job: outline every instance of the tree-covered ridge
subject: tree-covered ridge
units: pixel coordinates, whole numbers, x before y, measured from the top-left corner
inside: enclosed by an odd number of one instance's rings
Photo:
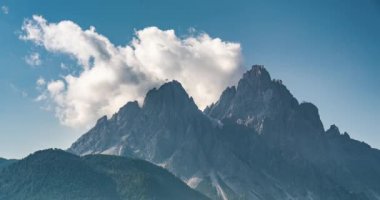
[[[200,194],[187,186],[173,175],[161,168],[147,162],[123,157],[99,155],[80,157],[66,152],[62,150],[51,149],[36,152],[27,157],[4,168],[0,173],[0,200],[53,200],[112,200],[147,199],[206,199]]]

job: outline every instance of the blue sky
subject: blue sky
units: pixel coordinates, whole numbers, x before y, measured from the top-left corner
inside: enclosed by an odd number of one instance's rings
[[[20,158],[36,150],[51,147],[67,148],[85,129],[76,129],[61,125],[54,112],[44,110],[42,103],[34,100],[40,93],[36,88],[36,81],[40,76],[48,80],[55,79],[61,75],[60,62],[75,64],[68,56],[48,52],[43,48],[19,39],[24,19],[29,18],[36,14],[41,15],[49,22],[59,22],[63,20],[70,20],[84,29],[94,26],[97,32],[105,36],[115,45],[124,45],[130,42],[136,31],[154,25],[163,30],[174,29],[179,36],[188,34],[190,27],[214,37],[241,44],[244,65],[248,67],[253,64],[264,64],[274,78],[283,80],[283,82],[298,100],[311,102],[318,106],[325,128],[334,123],[343,131],[347,131],[353,138],[369,143],[373,147],[380,148],[380,133],[377,125],[380,121],[380,4],[377,0],[283,1],[145,1],[86,1],[60,0],[54,1],[0,0],[0,6],[3,7],[0,17],[0,157],[13,158]],[[39,52],[42,64],[38,66],[29,66],[24,58],[34,52]]]

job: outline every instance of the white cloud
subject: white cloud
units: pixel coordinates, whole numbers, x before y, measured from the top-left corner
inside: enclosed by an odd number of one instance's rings
[[[49,98],[45,95],[47,94],[42,93],[44,94],[41,94],[34,99],[34,100],[38,102],[47,100]]]
[[[65,88],[65,84],[64,83],[62,80],[51,81],[47,86],[47,89],[51,95],[55,96],[56,95],[60,95]]]
[[[31,66],[38,66],[42,64],[41,57],[40,59],[40,54],[36,52],[34,52],[30,54],[24,58],[26,63]]]
[[[37,84],[36,89],[40,92],[42,93],[38,95],[35,99],[35,101],[39,101],[37,102],[43,101],[48,99],[47,95],[46,92],[47,94],[46,87],[46,82],[44,78],[41,77],[37,79],[36,84],[36,86]]]
[[[3,5],[2,7],[1,5],[1,9],[2,13],[7,15],[8,13],[9,15],[9,8],[7,6]]]
[[[47,83],[46,82],[45,79],[41,77],[39,79],[38,78],[36,82],[37,86],[40,86],[38,87],[43,86]]]
[[[94,27],[84,30],[72,21],[62,21],[58,23],[48,23],[42,16],[33,16],[33,18],[25,21],[22,27],[23,33],[20,37],[21,39],[31,41],[50,52],[66,54],[75,59],[82,68],[78,74],[69,74],[60,79],[47,83],[45,93],[55,107],[56,114],[63,124],[74,127],[81,127],[90,125],[99,117],[105,114],[111,115],[128,101],[137,100],[141,103],[147,91],[162,84],[166,80],[178,80],[194,99],[198,106],[202,108],[217,100],[220,94],[227,86],[235,84],[244,70],[241,64],[241,49],[239,43],[225,42],[218,38],[212,38],[205,33],[182,37],[178,37],[173,30],[162,30],[156,27],[149,27],[135,32],[135,37],[129,44],[122,46],[117,46],[112,43],[104,36],[96,32]]]

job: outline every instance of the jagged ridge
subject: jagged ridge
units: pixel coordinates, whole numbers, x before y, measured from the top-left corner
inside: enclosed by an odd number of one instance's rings
[[[266,69],[262,66],[255,65],[245,73],[236,87],[230,87],[225,90],[218,101],[201,112],[179,83],[175,81],[165,84],[159,88],[149,91],[141,108],[136,102],[128,103],[109,120],[102,118],[97,125],[73,144],[69,151],[82,155],[100,153],[132,156],[144,159],[165,167],[193,187],[214,199],[283,199],[287,198],[300,199],[377,199],[380,195],[380,171],[374,167],[380,165],[380,155],[379,151],[350,138],[347,133],[341,134],[334,126],[325,132],[319,116],[317,107],[310,103],[299,103],[280,80],[272,80]]]

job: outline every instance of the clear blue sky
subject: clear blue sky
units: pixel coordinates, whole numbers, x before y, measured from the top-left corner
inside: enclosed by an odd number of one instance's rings
[[[0,0],[0,6],[7,7],[7,12],[2,8],[0,19],[0,157],[13,158],[20,158],[36,150],[51,147],[67,148],[83,131],[70,129],[59,124],[53,113],[41,109],[41,104],[33,100],[38,94],[35,82],[41,76],[53,78],[59,76],[59,63],[64,58],[41,51],[41,56],[44,61],[41,66],[31,67],[25,63],[24,57],[38,48],[17,38],[24,19],[36,14],[44,16],[49,22],[58,22],[65,19],[73,21],[84,28],[95,25],[97,32],[106,36],[115,44],[123,45],[129,42],[133,36],[134,30],[150,26],[156,26],[162,29],[174,29],[179,35],[185,34],[190,27],[206,32],[213,37],[219,37],[224,40],[237,42],[242,45],[245,65],[264,64],[274,78],[281,80],[300,101],[308,101],[317,105],[325,128],[334,123],[343,131],[347,131],[353,138],[369,143],[373,147],[380,148],[380,132],[378,126],[380,119],[380,3],[376,0],[284,1],[175,1],[112,1],[93,0],[89,1],[59,0],[55,1],[37,0]]]

